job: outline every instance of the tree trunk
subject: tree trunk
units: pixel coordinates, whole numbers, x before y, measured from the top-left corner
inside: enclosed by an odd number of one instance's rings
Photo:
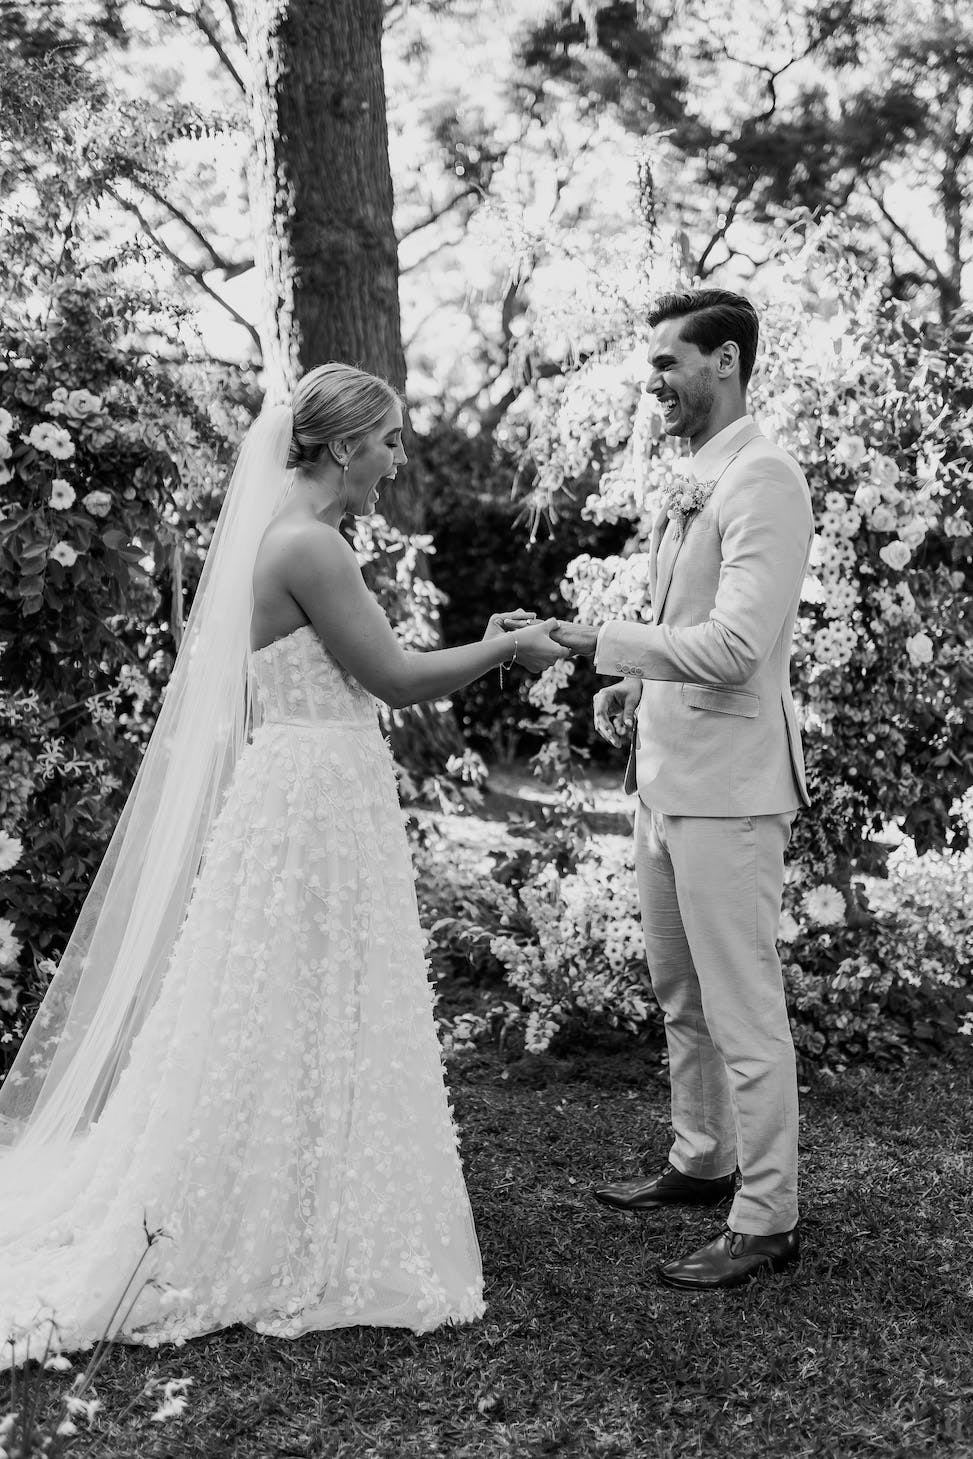
[[[250,202],[256,261],[262,285],[261,333],[269,398],[286,401],[298,378],[317,364],[339,359],[382,376],[403,392],[406,374],[399,315],[397,246],[394,228],[382,52],[383,0],[248,0],[247,39],[251,70],[251,125]],[[395,717],[391,729],[393,748],[406,766],[423,779],[443,771],[444,758],[465,748],[453,715],[428,704]],[[422,490],[415,471],[383,499],[383,510],[392,525],[409,534],[422,529]],[[419,553],[415,576],[428,578],[426,561]],[[395,564],[390,559],[383,576],[395,582]]]
[[[254,140],[251,180],[254,223],[265,286],[263,330],[268,346],[269,389],[287,392],[307,367],[339,358],[386,377],[401,391],[406,372],[400,332],[397,249],[392,220],[393,196],[388,156],[386,111],[381,49],[382,0],[251,0],[248,48],[253,69],[252,100]]]

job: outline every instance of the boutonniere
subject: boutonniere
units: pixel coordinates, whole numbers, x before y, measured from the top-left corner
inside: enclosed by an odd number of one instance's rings
[[[692,462],[682,458],[673,463],[673,478],[661,493],[661,506],[675,526],[677,535],[681,535],[689,518],[695,513],[699,512],[713,494],[718,478],[706,479],[695,479],[692,474]]]

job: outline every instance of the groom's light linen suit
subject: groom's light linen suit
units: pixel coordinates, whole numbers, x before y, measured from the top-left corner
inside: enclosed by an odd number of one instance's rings
[[[665,1020],[670,1063],[674,1141],[669,1161],[686,1175],[715,1179],[739,1166],[742,1179],[728,1221],[732,1229],[756,1235],[790,1230],[797,1222],[797,1094],[794,1056],[776,947],[785,852],[795,811],[807,798],[800,738],[789,683],[790,644],[814,530],[804,474],[788,454],[767,440],[747,415],[716,435],[692,458],[696,478],[717,482],[711,496],[682,532],[663,514],[655,525],[650,548],[649,579],[654,623],[608,622],[599,632],[594,665],[601,674],[633,675],[644,680],[625,788],[637,792],[636,864],[649,971]]]

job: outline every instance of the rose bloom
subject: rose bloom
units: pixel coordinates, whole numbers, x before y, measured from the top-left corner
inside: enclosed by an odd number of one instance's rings
[[[50,503],[51,507],[56,510],[64,510],[68,508],[74,503],[76,496],[74,489],[67,481],[61,478],[57,478],[52,483]]]
[[[898,571],[903,569],[911,559],[910,549],[901,541],[895,541],[884,546],[880,549],[879,556],[886,565]]]
[[[920,631],[906,639],[906,647],[909,658],[914,667],[918,667],[930,663],[933,657],[933,643],[928,635]]]
[[[899,538],[911,551],[921,544],[925,538],[930,524],[924,518],[916,517],[910,521],[900,525],[898,531]]]
[[[880,488],[894,487],[900,478],[900,470],[895,461],[886,456],[876,454],[871,467],[871,479]]]
[[[6,436],[0,434],[0,463],[8,460],[12,454],[13,448],[9,440]]]
[[[77,551],[64,541],[58,543],[50,553],[50,558],[67,568],[73,566],[77,559],[78,555]]]
[[[82,504],[89,513],[95,516],[104,517],[108,515],[112,505],[112,497],[104,491],[95,490],[88,493],[82,500]]]
[[[32,428],[27,438],[36,450],[49,454],[56,459],[69,459],[74,453],[74,446],[67,431],[48,422],[42,422]]]
[[[857,506],[863,511],[867,512],[879,504],[881,497],[879,488],[867,482],[857,488],[854,499]]]
[[[0,436],[7,436],[13,428],[13,417],[10,412],[4,408],[0,408]]]
[[[15,928],[13,922],[5,918],[0,918],[0,968],[8,968],[15,964],[20,953],[22,945],[15,935]]]
[[[778,941],[789,944],[795,941],[800,933],[800,926],[791,913],[785,910],[781,913],[778,930]]]
[[[886,532],[894,530],[896,523],[896,517],[890,508],[884,505],[879,505],[872,510],[869,517],[869,525],[873,530]]]
[[[859,465],[865,458],[867,451],[865,441],[860,435],[843,433],[835,446],[835,459],[841,464],[853,469]]]
[[[70,418],[78,420],[100,411],[102,404],[102,398],[85,389],[75,389],[68,394],[64,407],[64,413]]]

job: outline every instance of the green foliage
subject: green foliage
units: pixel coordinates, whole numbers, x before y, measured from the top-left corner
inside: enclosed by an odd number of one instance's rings
[[[4,88],[30,100],[0,138],[0,163],[17,185],[1,216],[9,249],[0,268],[0,646],[0,1041],[7,1060],[76,918],[137,767],[171,663],[179,625],[207,538],[234,416],[235,381],[222,382],[188,362],[178,310],[162,303],[140,271],[132,278],[101,250],[94,204],[132,169],[163,165],[158,136],[125,104],[98,110],[103,92],[65,62],[4,69]],[[219,400],[212,417],[198,402],[212,394]]]
[[[532,541],[521,501],[514,497],[515,461],[490,435],[471,436],[443,421],[416,441],[417,464],[426,482],[426,525],[436,553],[432,563],[436,586],[446,597],[439,611],[446,645],[468,642],[481,637],[490,613],[522,606],[543,616],[565,616],[567,609],[557,586],[568,563],[582,551],[604,554],[619,550],[628,534],[623,526],[593,523],[582,515],[579,505],[593,482],[577,482],[557,500],[556,521],[544,520]],[[467,744],[492,759],[504,759],[535,747],[548,728],[543,709],[526,698],[532,683],[518,669],[505,676],[502,693],[496,675],[486,675],[452,696]],[[573,748],[604,756],[603,743],[594,732],[590,704],[598,682],[590,665],[578,665],[563,697]]]

